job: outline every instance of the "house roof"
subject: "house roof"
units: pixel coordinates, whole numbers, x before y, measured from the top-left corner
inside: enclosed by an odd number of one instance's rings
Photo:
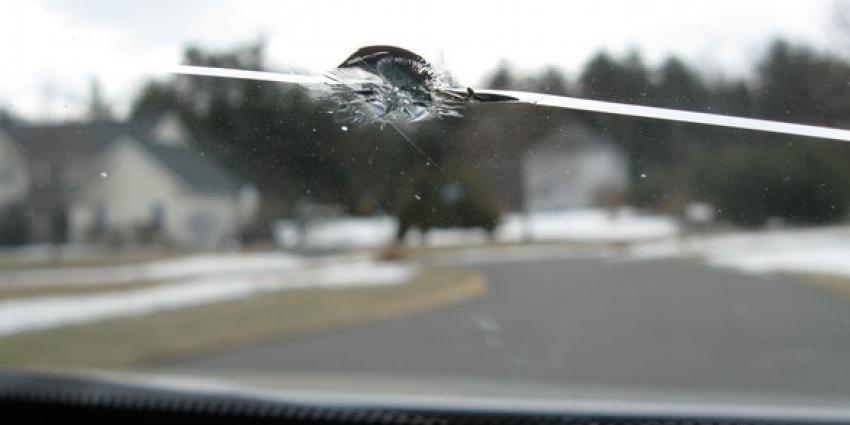
[[[203,192],[226,193],[235,192],[247,184],[193,148],[167,146],[146,141],[141,144],[166,167],[181,179],[183,183],[195,190]]]
[[[129,137],[136,141],[159,162],[192,190],[210,193],[234,193],[247,184],[214,161],[191,147],[167,145],[158,142],[153,135],[154,124],[147,120],[143,122],[124,123],[112,121],[99,121],[87,123],[69,123],[38,125],[20,125],[10,127],[7,132],[21,147],[26,156],[35,161],[49,159],[73,163],[88,160],[101,153],[124,137]]]
[[[110,121],[88,123],[72,123],[29,125],[18,125],[10,126],[7,130],[8,134],[19,143],[20,147],[28,156],[37,158],[49,156],[72,160],[76,157],[87,157],[101,152],[120,136],[124,132],[120,124]]]

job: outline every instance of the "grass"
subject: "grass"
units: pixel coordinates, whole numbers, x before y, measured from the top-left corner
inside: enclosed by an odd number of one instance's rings
[[[576,240],[572,241],[558,240],[536,240],[534,241],[493,241],[482,244],[432,245],[418,245],[414,244],[402,245],[387,245],[379,249],[376,256],[381,259],[416,258],[428,258],[432,256],[445,255],[467,252],[472,249],[478,252],[490,252],[497,253],[528,248],[578,249],[595,249],[604,248],[616,250],[625,250],[633,243],[629,241],[592,241]]]
[[[155,286],[164,283],[160,281],[139,281],[137,282],[116,283],[108,284],[90,284],[27,286],[12,286],[6,287],[0,286],[0,301],[21,298],[60,295],[78,295],[113,292]]]
[[[0,338],[0,367],[29,368],[133,368],[152,362],[161,362],[180,357],[238,346],[262,340],[285,338],[292,335],[319,331],[403,315],[435,308],[480,294],[487,288],[483,278],[472,272],[455,269],[433,269],[420,272],[409,284],[392,286],[325,289],[315,288],[273,292],[237,300],[175,310],[167,310],[144,316],[111,319],[101,322],[23,333]]]
[[[828,290],[841,295],[850,299],[850,278],[840,276],[812,273],[783,273],[805,284]]]
[[[95,267],[119,265],[134,264],[175,258],[188,255],[186,251],[170,250],[144,251],[101,251],[84,255],[58,255],[54,258],[49,258],[45,255],[29,258],[20,258],[11,254],[0,255],[0,272],[27,269],[54,268],[63,267]]]

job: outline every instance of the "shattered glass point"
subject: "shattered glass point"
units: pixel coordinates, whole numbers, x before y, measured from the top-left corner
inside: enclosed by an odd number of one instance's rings
[[[358,124],[375,123],[381,125],[402,122],[413,122],[437,116],[461,117],[460,111],[469,100],[469,95],[451,89],[447,75],[419,56],[407,50],[390,46],[370,46],[359,49],[335,69],[325,74],[334,84],[325,84],[311,87],[311,91],[317,98],[327,101],[331,105],[329,111],[342,121]]]

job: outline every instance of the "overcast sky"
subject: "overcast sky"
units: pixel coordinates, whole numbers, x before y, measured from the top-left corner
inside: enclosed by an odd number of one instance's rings
[[[321,72],[333,67],[358,47],[371,44],[393,44],[405,47],[447,67],[462,83],[474,86],[504,58],[520,72],[530,72],[552,64],[574,74],[598,48],[618,53],[637,47],[652,64],[671,54],[679,55],[708,74],[729,76],[749,72],[771,38],[781,36],[822,49],[838,49],[832,16],[835,0],[709,1],[691,2],[671,0],[629,1],[600,0],[590,1],[351,1],[147,0],[143,1],[91,0],[32,0],[6,3],[0,16],[0,55],[4,60],[0,82],[0,107],[29,118],[63,119],[79,114],[93,77],[101,81],[105,95],[119,111],[124,111],[143,80],[158,76],[152,69],[179,62],[182,48],[189,42],[212,48],[224,48],[252,41],[262,35],[268,42],[269,67],[281,70],[295,68]]]

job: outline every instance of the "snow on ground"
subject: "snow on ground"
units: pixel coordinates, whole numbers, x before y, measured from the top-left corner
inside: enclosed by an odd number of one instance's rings
[[[497,231],[497,239],[505,241],[517,241],[523,239],[527,230],[534,240],[551,241],[563,240],[572,241],[624,242],[667,238],[676,235],[679,231],[679,225],[672,217],[660,215],[642,215],[630,209],[625,209],[616,214],[611,214],[603,210],[595,209],[581,209],[572,211],[537,213],[531,214],[527,220],[521,215],[516,214],[508,215],[504,223]]]
[[[221,276],[213,271],[203,276],[180,280],[171,283],[145,288],[96,294],[15,299],[0,302],[0,336],[21,332],[95,321],[109,318],[144,314],[162,310],[194,306],[240,298],[263,292],[309,287],[378,286],[400,284],[409,280],[416,271],[412,266],[400,264],[383,264],[367,261],[339,261],[316,267],[290,267],[286,271],[265,268],[267,258],[245,257],[245,264],[250,267],[241,270],[240,274]],[[218,269],[231,270],[239,261],[235,258],[230,258],[218,265]],[[197,259],[184,264],[198,267],[204,262]],[[153,270],[171,270],[172,263],[162,268]]]
[[[703,257],[708,264],[720,267],[727,267],[755,273],[776,272],[798,272],[823,274],[850,277],[850,226],[834,226],[806,229],[786,229],[757,232],[739,232],[717,235],[695,236],[658,242],[638,244],[631,249],[632,257],[649,259],[671,257]]]
[[[44,286],[86,284],[117,284],[144,281],[186,278],[203,274],[241,273],[255,271],[285,270],[301,265],[304,260],[294,255],[282,253],[262,253],[260,254],[215,254],[187,256],[173,259],[111,266],[83,267],[61,267],[3,271],[0,275],[0,284],[6,287],[25,286]]]
[[[499,242],[514,242],[526,240],[527,236],[539,241],[586,241],[611,242],[649,240],[669,237],[678,234],[679,226],[675,219],[667,216],[639,214],[627,208],[614,215],[600,209],[576,209],[564,211],[535,212],[528,215],[516,214],[505,215],[493,238]],[[393,217],[345,217],[314,222],[307,225],[303,243],[303,247],[329,249],[378,247],[391,241],[397,228]],[[479,229],[434,229],[428,234],[427,243],[434,246],[469,245],[483,244],[489,241],[487,234]],[[291,222],[281,222],[277,230],[277,239],[282,246],[293,247],[297,245],[297,234]],[[408,242],[421,243],[421,236],[413,230],[408,236]]]
[[[310,248],[321,249],[364,248],[381,246],[392,240],[395,235],[396,227],[396,222],[394,218],[386,216],[376,217],[346,217],[310,222],[306,227],[306,233],[303,245]],[[279,245],[286,248],[292,248],[298,246],[298,231],[295,223],[291,221],[283,221],[276,223],[275,236]]]

